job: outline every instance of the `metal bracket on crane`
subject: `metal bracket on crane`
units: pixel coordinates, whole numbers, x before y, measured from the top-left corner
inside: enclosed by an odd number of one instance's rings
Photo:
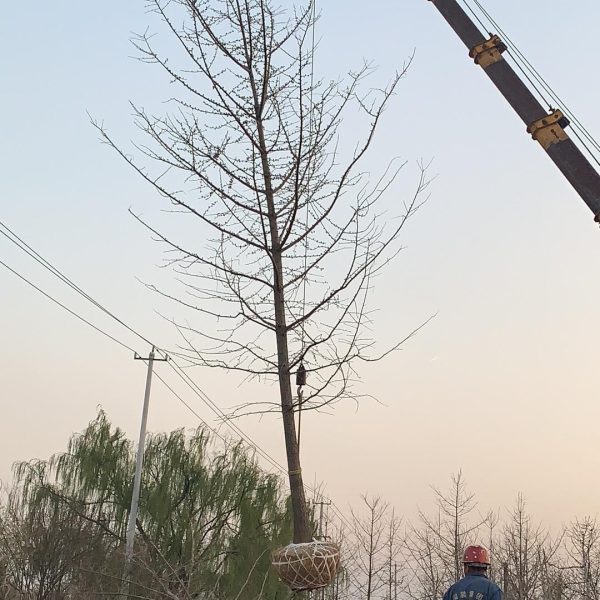
[[[492,35],[489,39],[484,42],[473,47],[469,52],[469,56],[474,59],[474,62],[485,69],[492,64],[502,60],[502,53],[506,51],[507,47],[498,35]]]
[[[552,111],[549,115],[541,119],[535,121],[528,126],[527,132],[531,134],[533,139],[538,141],[542,146],[546,150],[556,143],[569,139],[564,129],[569,125],[569,121],[560,110],[557,109]]]

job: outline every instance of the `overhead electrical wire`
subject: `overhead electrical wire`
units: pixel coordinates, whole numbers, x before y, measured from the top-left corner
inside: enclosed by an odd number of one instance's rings
[[[24,252],[79,294],[128,330],[160,352],[166,353],[166,351],[133,328],[97,301],[56,267],[36,251],[2,221],[0,219],[0,233]],[[226,421],[226,416],[221,410],[208,396],[187,374],[175,360],[171,358],[170,365],[177,376],[184,381],[209,408],[218,417]],[[136,353],[133,348],[120,341],[64,305],[55,299],[4,263],[0,263],[31,286],[76,317],[107,337],[133,353]],[[229,427],[254,446],[254,442],[236,425],[228,422]],[[264,455],[272,464],[276,464],[270,456]]]
[[[134,349],[105,331],[77,313],[58,300],[35,284],[26,277],[18,272],[0,259],[0,264],[16,276],[38,292],[66,311],[70,314],[86,324],[109,339],[118,344],[122,347],[134,353]]]
[[[63,273],[55,267],[29,245],[11,229],[5,223],[0,220],[0,234],[1,234],[42,266],[91,303],[149,345],[154,345],[148,339],[132,328],[88,294]]]
[[[208,424],[190,404],[186,401],[167,383],[163,377],[161,377],[155,370],[154,374],[169,391],[206,427],[217,437],[225,444],[227,444],[227,440],[215,429]]]
[[[0,220],[0,233],[58,278],[110,317],[160,352],[168,353],[134,329],[88,294],[61,271],[44,258],[4,223]],[[177,376],[184,381],[208,408],[220,419],[225,422],[229,421],[223,412],[191,378],[175,360],[171,358],[169,364]],[[45,295],[69,312],[115,342],[134,353],[134,349],[118,340],[79,315],[47,294],[33,283],[27,280],[5,264],[1,264],[23,279],[41,293]],[[234,423],[226,422],[229,427],[253,447],[270,463],[278,468],[283,468],[263,451]]]
[[[58,300],[4,262],[0,259],[0,264],[39,293],[59,306],[67,312],[81,321],[110,340],[134,354],[137,354],[136,350],[107,332],[90,321]],[[179,400],[183,404],[206,426],[223,440],[225,439],[211,428],[206,421],[203,420],[194,409],[179,396],[156,372],[154,374]]]
[[[166,353],[166,351],[129,325],[97,301],[56,267],[36,251],[2,221],[0,219],[0,233],[58,278],[118,323],[160,352]],[[133,348],[112,336],[54,298],[3,262],[0,263],[39,292],[94,329],[133,353],[137,353]],[[169,362],[177,365],[173,369],[176,375],[197,391],[199,398],[218,416],[222,418],[226,416],[208,396],[183,370],[176,361],[171,358]],[[242,431],[235,425],[236,430]],[[254,443],[248,438],[248,442]]]
[[[218,407],[215,403],[197,384],[176,361],[170,360],[167,364],[179,378],[183,380],[186,384],[209,409],[224,423],[253,448],[273,467],[277,470],[286,473],[287,471],[280,463],[259,446],[238,426]]]
[[[276,470],[285,475],[287,474],[287,468],[280,463],[258,445],[240,428],[227,417],[221,410],[183,369],[174,361],[171,360],[166,364],[171,367],[179,377],[183,379],[196,395],[231,428],[235,431],[240,438],[245,441]],[[331,502],[332,509],[345,524],[350,527],[351,523],[334,502],[329,499]],[[309,486],[305,485],[307,491],[323,496],[322,494]]]
[[[166,350],[155,344],[96,300],[68,277],[59,269],[40,254],[4,223],[0,219],[0,233],[7,239],[39,264],[97,308],[142,340],[163,354],[167,354]],[[167,364],[178,378],[182,380],[209,409],[239,437],[251,447],[277,471],[287,474],[287,469],[262,448],[247,434],[233,422],[171,356]],[[56,304],[75,317],[120,346],[135,354],[134,348],[121,341],[65,305],[0,259],[0,264],[35,290]],[[229,442],[215,429],[208,424],[156,371],[154,374],[179,402],[183,405],[205,426],[225,443]],[[346,525],[351,526],[349,520],[332,501],[332,509]],[[312,488],[306,486],[308,491],[316,493]]]

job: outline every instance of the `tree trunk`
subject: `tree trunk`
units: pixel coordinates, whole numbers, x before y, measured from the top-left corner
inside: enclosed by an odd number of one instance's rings
[[[311,533],[300,463],[299,450],[293,405],[293,396],[290,378],[287,326],[286,319],[282,252],[271,173],[259,99],[252,72],[250,70],[250,78],[254,95],[256,122],[259,138],[261,162],[265,187],[265,196],[270,234],[272,262],[274,275],[273,288],[273,297],[275,320],[276,343],[278,359],[278,374],[282,415],[293,517],[293,543],[311,542]]]
[[[298,443],[293,406],[293,395],[291,386],[285,313],[283,285],[282,260],[280,252],[274,252],[273,259],[275,273],[274,300],[276,327],[276,338],[277,346],[282,417],[284,430],[290,490],[293,515],[294,543],[308,542],[311,540],[310,527],[301,470]]]
[[[288,346],[283,273],[283,261],[269,165],[263,135],[262,124],[259,124],[259,135],[263,149],[261,156],[266,192],[267,207],[271,241],[274,276],[273,297],[276,332],[276,343],[278,359],[278,374],[282,417],[286,449],[289,482],[293,516],[293,543],[311,542],[311,534],[300,463],[299,450],[293,405],[293,394],[291,385]]]

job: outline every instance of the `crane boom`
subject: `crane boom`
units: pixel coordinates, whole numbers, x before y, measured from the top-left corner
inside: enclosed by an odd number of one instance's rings
[[[548,113],[534,95],[502,56],[507,47],[498,35],[484,36],[456,0],[428,0],[432,2],[469,50],[469,55],[485,72],[523,121],[532,137],[537,140],[558,168],[592,211],[596,221],[600,222],[600,176],[583,153],[578,148],[565,131],[570,121],[558,110],[552,110]]]

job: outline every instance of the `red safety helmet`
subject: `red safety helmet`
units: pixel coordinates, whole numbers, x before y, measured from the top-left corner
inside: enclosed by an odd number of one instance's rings
[[[488,550],[482,546],[478,545],[471,545],[466,548],[464,553],[463,562],[466,565],[473,566],[486,567],[490,565],[490,556]]]

